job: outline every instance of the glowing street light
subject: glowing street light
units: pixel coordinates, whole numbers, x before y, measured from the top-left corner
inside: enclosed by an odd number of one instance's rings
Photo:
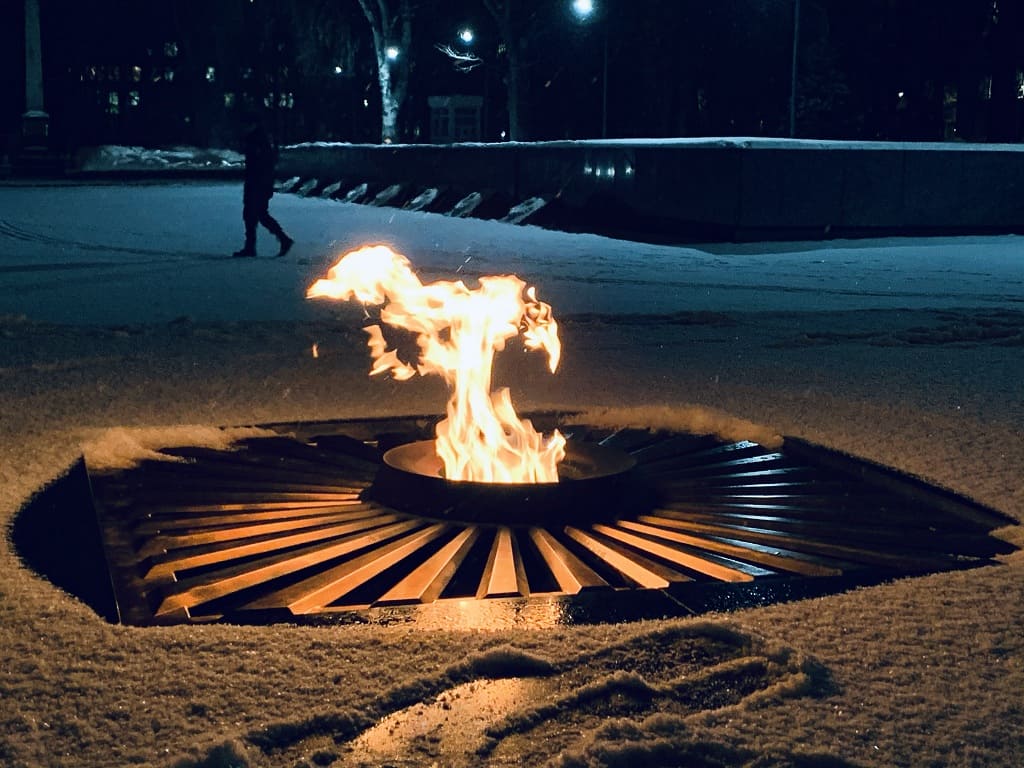
[[[385,49],[385,53],[388,60],[393,61],[397,60],[400,54],[400,50],[398,46],[391,45],[393,46],[389,46]]]
[[[473,30],[467,26],[458,31],[458,37],[463,44],[469,45],[474,41],[475,37]]]
[[[595,11],[593,0],[573,0],[572,7],[575,14],[582,19],[590,16]]]

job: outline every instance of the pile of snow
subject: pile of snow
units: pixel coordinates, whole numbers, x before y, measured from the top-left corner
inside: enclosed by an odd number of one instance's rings
[[[505,223],[518,224],[523,223],[527,219],[547,204],[548,200],[543,197],[531,197],[521,203],[516,205],[511,208],[506,216],[500,220]]]
[[[103,171],[129,170],[134,171],[240,169],[244,166],[244,156],[237,152],[227,149],[207,149],[183,146],[159,149],[129,146],[103,145],[83,149],[78,152],[76,166],[79,170],[92,172]]]
[[[89,466],[95,471],[132,468],[144,460],[175,462],[185,461],[180,457],[163,453],[162,449],[186,445],[226,451],[242,439],[276,436],[276,432],[259,428],[220,428],[201,425],[179,425],[174,427],[151,428],[135,428],[117,427],[105,430],[83,443],[82,449]]]

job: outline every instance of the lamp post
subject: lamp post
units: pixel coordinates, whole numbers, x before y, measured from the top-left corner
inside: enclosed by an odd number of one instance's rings
[[[607,138],[608,96],[609,33],[607,21],[603,19],[602,64],[602,95],[601,118],[601,138]],[[573,12],[580,21],[586,22],[594,18],[597,10],[593,0],[573,0],[572,5]]]
[[[40,25],[40,9],[39,0],[25,0],[24,10],[25,38],[25,111],[22,116],[22,139],[24,147],[45,148],[48,144],[49,115],[45,112]]]
[[[794,0],[793,23],[793,36],[791,66],[791,85],[789,109],[789,138],[795,137],[796,112],[796,100],[798,65],[799,30],[800,14],[800,0]]]

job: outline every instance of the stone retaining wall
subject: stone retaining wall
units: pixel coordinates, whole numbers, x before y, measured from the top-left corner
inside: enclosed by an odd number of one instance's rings
[[[278,173],[327,183],[342,181],[342,191],[365,182],[371,191],[399,184],[409,191],[404,200],[431,186],[448,191],[449,198],[477,192],[509,206],[535,196],[544,196],[550,204],[537,214],[537,223],[608,233],[641,233],[669,239],[703,236],[728,239],[999,232],[1024,230],[1024,148],[1013,145],[823,142],[743,139],[655,141],[634,141],[429,145],[303,145],[283,149]]]

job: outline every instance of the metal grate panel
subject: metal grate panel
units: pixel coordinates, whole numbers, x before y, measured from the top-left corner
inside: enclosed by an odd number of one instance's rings
[[[138,625],[222,620],[257,622],[319,618],[448,601],[553,598],[567,602],[566,614],[585,620],[621,614],[625,600],[636,602],[637,591],[660,593],[664,599],[648,601],[658,615],[746,605],[822,593],[901,576],[988,564],[1014,547],[989,535],[992,529],[1014,522],[997,512],[895,472],[793,439],[776,451],[748,441],[724,442],[709,437],[641,430],[605,431],[543,413],[532,418],[544,430],[556,425],[573,441],[617,447],[635,458],[636,502],[589,516],[575,509],[558,524],[468,523],[421,515],[373,501],[371,490],[385,449],[429,436],[431,419],[386,419],[279,426],[282,436],[247,440],[229,452],[186,447],[168,451],[178,462],[148,461],[129,471],[90,474],[95,505],[121,621]]]

